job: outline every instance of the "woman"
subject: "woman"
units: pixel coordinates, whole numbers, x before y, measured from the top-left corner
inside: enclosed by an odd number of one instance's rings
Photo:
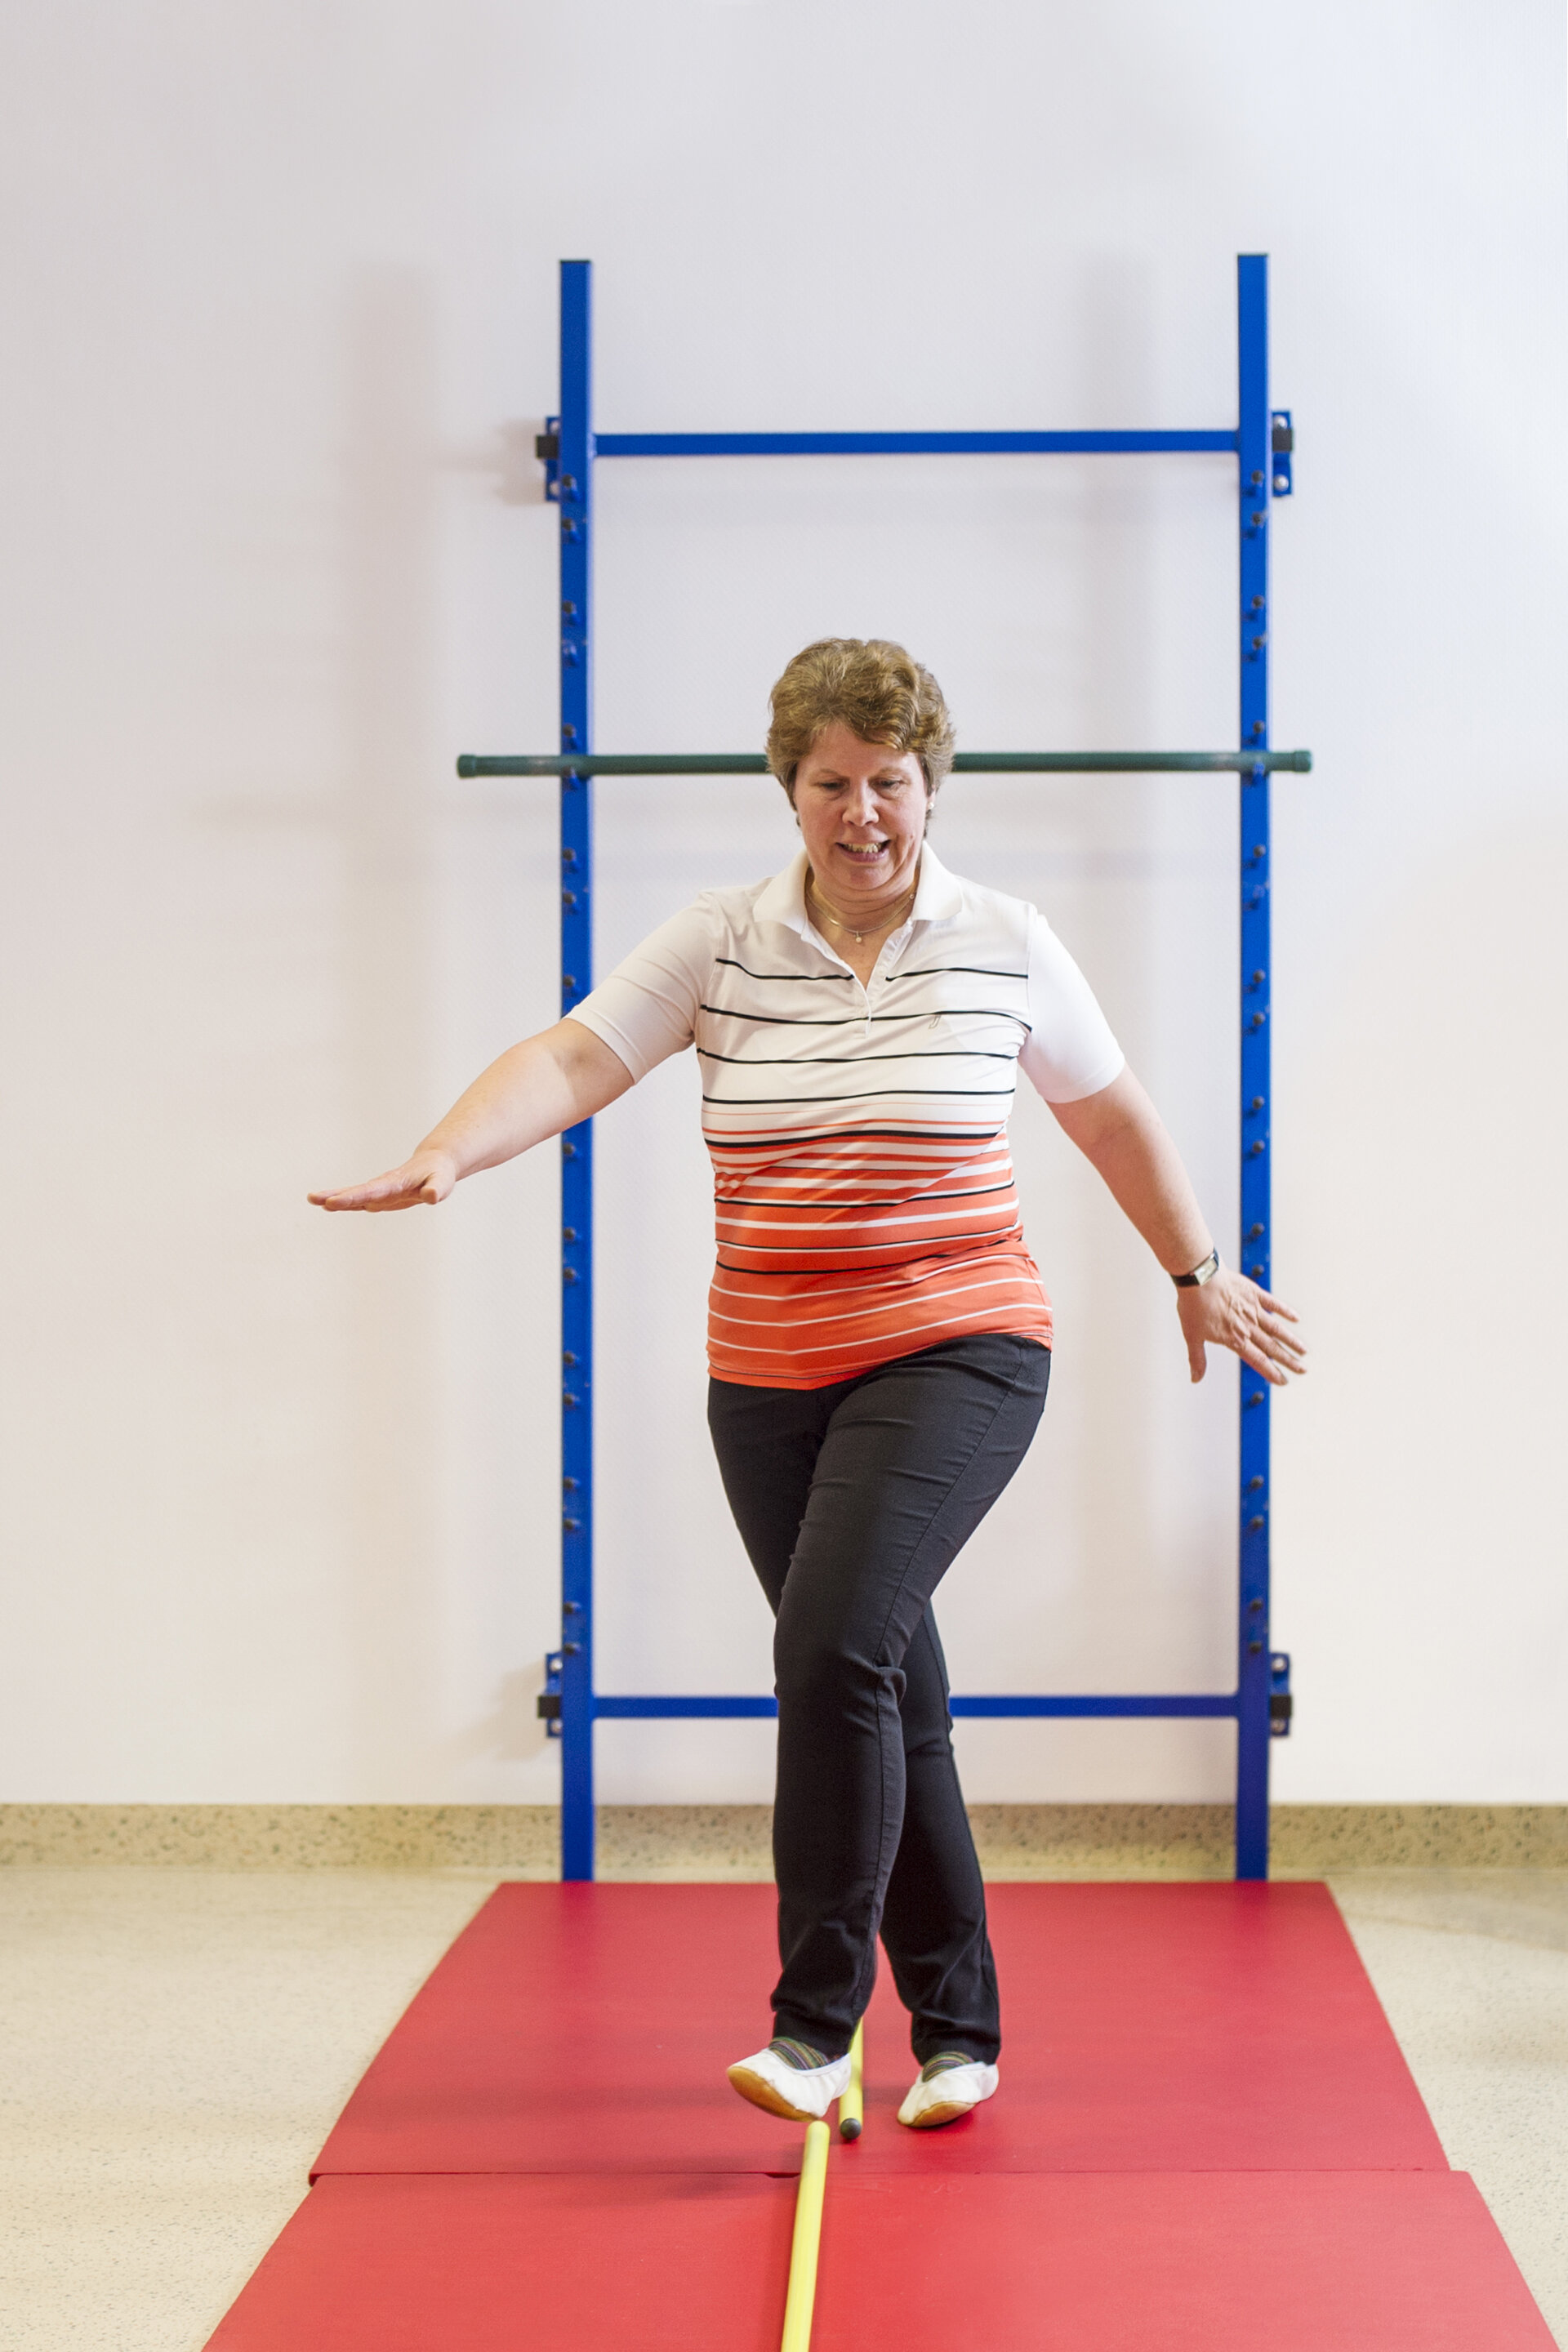
[[[311,1198],[328,1210],[386,1211],[440,1202],[457,1184],[604,1108],[659,1061],[694,1044],[703,1076],[703,1128],[716,1172],[718,1252],[710,1311],[710,1422],[727,1497],[773,1612],[779,1716],[774,1839],[781,1961],[772,2041],[729,2071],[742,2096],[796,2121],[821,2116],[847,2085],[849,2041],[872,1990],[879,1933],[910,2017],[918,2074],[899,2120],[929,2128],[966,2113],[998,2087],[999,2014],[984,1891],[952,1754],[945,1668],[930,1603],[940,1578],[1023,1459],[1045,1403],[1052,1334],[1050,1305],[1024,1243],[1005,1137],[1019,1066],[1172,1276],[1194,1381],[1211,1342],[1231,1349],[1273,1383],[1303,1368],[1290,1310],[1221,1264],[1179,1158],[1076,966],[1033,908],[947,874],[925,838],[931,803],[952,759],[953,730],[936,680],[895,644],[827,639],[799,654],[774,688],[768,758],[794,808],[804,846],[790,869],[764,884],[709,893],[655,932],[565,1019],[496,1061],[401,1167],[370,1183]]]

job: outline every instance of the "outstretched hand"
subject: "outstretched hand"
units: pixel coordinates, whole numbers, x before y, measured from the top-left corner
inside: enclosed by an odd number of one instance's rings
[[[389,1212],[421,1205],[436,1205],[447,1198],[458,1182],[459,1171],[455,1160],[444,1152],[421,1150],[399,1167],[366,1182],[326,1192],[310,1192],[308,1201],[329,1211]]]
[[[1305,1349],[1294,1331],[1299,1319],[1290,1308],[1239,1273],[1222,1267],[1206,1284],[1177,1291],[1177,1306],[1187,1349],[1192,1381],[1196,1383],[1205,1377],[1207,1344],[1227,1348],[1273,1385],[1285,1385],[1290,1377],[1306,1371]]]

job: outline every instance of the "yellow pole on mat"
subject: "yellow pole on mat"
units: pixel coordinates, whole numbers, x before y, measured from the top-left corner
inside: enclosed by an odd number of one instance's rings
[[[838,2129],[841,2138],[852,2140],[860,2137],[863,2122],[863,2023],[858,2023],[850,2048],[851,2074],[849,2085],[839,2102]]]
[[[807,2125],[798,2186],[788,2289],[780,2352],[808,2352],[812,2326],[830,2133],[826,2122],[818,2120]]]

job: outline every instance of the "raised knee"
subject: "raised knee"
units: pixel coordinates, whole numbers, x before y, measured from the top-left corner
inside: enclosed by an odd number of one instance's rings
[[[795,1639],[781,1624],[774,1646],[775,1682],[781,1706],[832,1706],[840,1708],[869,1698],[874,1703],[889,1689],[896,1701],[903,1681],[901,1674],[866,1656],[847,1641],[819,1634]]]

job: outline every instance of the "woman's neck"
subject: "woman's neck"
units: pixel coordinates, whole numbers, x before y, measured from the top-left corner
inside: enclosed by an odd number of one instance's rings
[[[808,862],[805,879],[805,897],[809,912],[814,908],[835,930],[861,943],[894,928],[913,905],[919,884],[919,867],[914,879],[885,905],[848,910],[836,905],[824,890]]]
[[[863,987],[868,985],[886,940],[913,907],[919,878],[887,907],[847,916],[837,913],[825,898],[808,864],[805,889],[805,908],[837,954],[851,968]]]

